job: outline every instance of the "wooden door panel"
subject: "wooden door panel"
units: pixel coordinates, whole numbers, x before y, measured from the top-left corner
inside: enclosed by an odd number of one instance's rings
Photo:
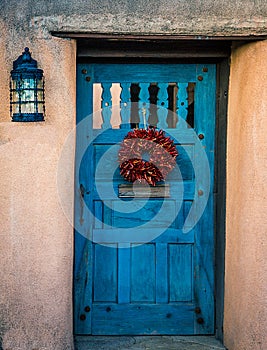
[[[179,302],[184,301],[191,302],[193,298],[193,285],[192,281],[193,277],[192,272],[193,261],[192,256],[192,245],[186,244],[168,244],[168,256],[169,278],[169,298],[170,302]]]
[[[104,335],[109,334],[114,335],[118,334],[122,335],[137,334],[146,334],[153,335],[166,334],[170,335],[183,334],[194,334],[194,319],[193,304],[172,305],[158,304],[131,304],[126,306],[125,304],[118,304],[112,305],[108,303],[107,304],[93,305],[92,333],[98,335]]]
[[[94,245],[94,279],[93,298],[93,302],[117,302],[118,288],[117,270],[118,262],[117,250],[115,244],[109,244],[108,246],[100,245]]]
[[[215,114],[215,83],[216,71],[214,65],[138,64],[82,64],[77,67],[77,121],[87,121],[86,128],[77,132],[77,158],[81,160],[76,171],[76,185],[78,189],[76,200],[76,221],[85,228],[87,239],[77,231],[75,235],[75,333],[80,334],[113,335],[122,334],[212,334],[214,330],[213,202],[214,136]],[[151,124],[162,129],[174,140],[178,151],[177,166],[164,180],[169,187],[169,198],[120,198],[119,186],[126,183],[119,173],[118,154],[120,143],[132,126],[141,128]],[[197,211],[187,220],[189,213],[199,205],[207,176],[211,178],[209,199],[201,217],[196,219]],[[203,148],[209,163],[209,173],[201,176],[201,154]],[[190,125],[182,128],[179,120],[186,120]],[[91,77],[90,82],[86,81],[84,74],[85,69]],[[84,216],[84,205],[93,215]],[[81,148],[89,140],[88,146],[82,155]],[[80,188],[84,189],[81,199]],[[166,109],[172,107],[172,113]],[[197,307],[200,313],[194,312]],[[96,105],[101,109],[97,112]]]
[[[123,227],[128,228],[141,226],[149,221],[149,227],[165,227],[168,225],[168,221],[163,219],[159,220],[152,220],[154,218],[161,208],[162,200],[158,199],[148,201],[140,199],[137,203],[132,203],[131,208],[132,206],[133,211],[131,214],[123,212],[124,207],[126,202],[120,201],[114,201],[112,207],[112,226],[117,227]],[[170,199],[165,201],[166,205],[166,210],[168,210],[170,215],[175,216],[175,201]],[[174,227],[174,223],[169,227]]]
[[[131,283],[130,287],[131,293],[131,303],[156,303],[156,276],[155,272],[156,250],[155,244],[149,243],[150,244],[137,245],[131,244],[131,257],[130,261],[131,267]]]
[[[145,217],[153,219],[154,215],[160,210],[162,202],[159,198],[149,202],[141,199],[138,203],[133,203],[132,205],[133,211],[136,207],[136,210],[130,216],[126,213],[123,213],[121,210],[128,201],[126,198],[124,201],[109,201],[109,206],[106,206],[104,200],[94,200],[94,207],[96,218],[99,220],[95,220],[94,227],[96,229],[102,229],[105,224],[110,224],[115,227],[119,228],[120,227],[125,228],[136,227],[141,225],[147,221],[141,217]],[[190,209],[192,205],[192,201],[186,200],[182,203],[182,207],[175,219],[175,221],[168,228],[173,228],[178,230],[182,230],[185,220],[188,215]],[[172,199],[165,200],[166,204],[166,208],[169,208],[169,213],[174,216],[176,211],[175,201]],[[150,222],[150,227],[165,227],[164,220]]]
[[[167,241],[171,243],[194,243],[194,230],[192,230],[188,233],[184,234],[183,230],[173,229],[169,228],[164,230],[164,235],[162,232],[162,228],[146,228],[145,234],[141,234],[144,232],[143,228],[128,228],[126,233],[125,228],[118,228],[115,233],[111,234],[109,229],[101,229],[93,230],[93,241],[97,243],[107,245],[112,243],[123,244],[129,244],[133,242],[139,244],[143,244],[147,243],[147,237],[153,237],[152,242],[163,243]]]

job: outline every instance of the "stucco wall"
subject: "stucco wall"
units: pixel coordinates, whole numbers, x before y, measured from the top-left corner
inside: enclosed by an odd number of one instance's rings
[[[266,27],[267,9],[265,0],[224,0],[196,0],[192,1],[186,0],[119,0],[115,1],[109,0],[62,0],[58,1],[44,0],[20,0],[18,5],[17,0],[1,0],[0,5],[0,13],[9,20],[13,19],[17,26],[29,26],[35,30],[35,35],[48,35],[49,30],[56,31],[64,31],[105,33],[152,34],[197,35],[205,36],[210,35],[253,35],[266,34]]]
[[[224,321],[225,343],[230,350],[265,350],[267,345],[267,200],[267,105],[267,67],[266,63],[267,51],[267,41],[246,45],[233,51],[231,62],[229,101],[227,161],[227,195],[226,250],[225,293],[225,317]]]
[[[75,42],[68,40],[58,39],[51,36],[50,31],[83,31],[106,33],[196,35],[255,35],[266,34],[267,10],[265,0],[224,1],[200,0],[196,1],[170,0],[165,1],[155,0],[86,1],[10,0],[0,0],[0,182],[1,186],[0,199],[0,259],[1,263],[0,276],[1,285],[0,302],[0,333],[3,337],[4,349],[14,349],[63,350],[72,348],[72,262],[73,254],[72,229],[61,208],[57,183],[58,162],[65,139],[75,125]],[[231,84],[229,116],[227,226],[225,341],[230,350],[263,349],[263,328],[266,315],[266,274],[264,268],[264,222],[266,215],[264,168],[266,157],[265,147],[266,113],[263,96],[266,79],[266,42],[248,46],[235,51],[232,58]],[[44,70],[46,82],[46,121],[42,123],[23,124],[11,123],[9,112],[9,74],[13,63],[25,46],[29,46],[33,56]],[[66,166],[62,197],[69,199],[71,211],[73,194],[73,148],[70,148]]]
[[[5,23],[0,23],[1,29],[0,45],[2,49],[0,55],[0,165],[0,212],[0,259],[1,263],[0,276],[1,285],[0,300],[0,336],[3,336],[3,349],[31,350],[36,349],[72,349],[72,280],[73,230],[62,210],[58,194],[57,178],[58,162],[65,139],[74,126],[76,109],[75,103],[76,85],[76,47],[74,42],[50,37],[45,40],[33,38],[20,30],[16,31]],[[12,68],[12,62],[22,51],[27,44],[30,48],[33,57],[38,60],[39,66],[44,70],[46,85],[46,121],[42,123],[11,123],[9,112],[9,73]],[[67,175],[63,188],[63,196],[68,198],[71,206],[73,195],[73,178],[74,148],[70,147],[65,171]]]

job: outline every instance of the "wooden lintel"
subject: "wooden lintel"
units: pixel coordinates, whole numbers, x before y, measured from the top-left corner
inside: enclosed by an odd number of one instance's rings
[[[155,35],[145,34],[147,35],[123,34],[116,33],[108,34],[104,33],[72,32],[67,32],[53,31],[50,33],[54,36],[67,38],[80,39],[93,39],[100,40],[98,39],[113,40],[121,40],[144,41],[149,41],[153,40],[160,41],[174,40],[193,41],[211,41],[246,41],[265,40],[267,39],[267,35],[250,35],[246,36],[242,35],[230,36],[220,36],[198,35],[185,35],[159,34]]]
[[[244,42],[251,41],[262,40],[267,39],[267,35],[261,36],[252,35],[248,36],[227,36],[183,35],[146,35],[122,34],[114,33],[110,34],[79,32],[52,32],[51,34],[58,37],[67,38],[71,38],[77,40],[77,56],[81,61],[84,59],[123,59],[121,60],[154,59],[161,61],[167,59],[175,60],[191,59],[218,59],[230,57],[231,47],[233,43],[240,44]]]

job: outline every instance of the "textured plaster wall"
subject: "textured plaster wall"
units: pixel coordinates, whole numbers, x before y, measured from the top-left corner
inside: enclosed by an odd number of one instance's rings
[[[0,213],[0,260],[1,264],[0,275],[0,335],[3,339],[3,348],[15,350],[55,350],[72,349],[72,272],[73,250],[73,230],[62,210],[58,194],[57,178],[58,162],[65,139],[75,125],[76,75],[76,46],[73,41],[54,38],[35,38],[32,32],[28,33],[22,28],[17,27],[10,23],[0,21],[0,101]],[[46,121],[42,123],[11,123],[9,112],[9,73],[12,68],[12,62],[22,51],[27,44],[29,46],[34,58],[38,60],[39,66],[44,70],[46,85]],[[74,147],[70,147],[68,156],[69,162],[65,163],[63,193],[63,197],[68,198],[71,208],[73,195],[73,179]]]
[[[267,41],[246,45],[233,51],[231,63],[229,102],[227,163],[227,195],[226,250],[225,293],[225,317],[224,321],[225,343],[230,350],[265,350],[267,345],[267,206],[267,77]]]
[[[36,34],[42,36],[50,30],[55,31],[93,32],[100,33],[150,34],[201,35],[253,35],[266,34],[267,9],[265,0],[196,0],[192,1],[188,0],[119,0],[115,1],[109,0],[62,0],[58,1],[46,0],[20,0],[18,5],[17,0],[1,0],[0,5],[0,11],[2,3],[2,13],[12,17],[20,24],[26,23],[34,29]]]
[[[0,334],[3,338],[3,349],[35,350],[72,350],[72,265],[73,253],[72,228],[64,214],[59,200],[57,183],[58,163],[65,140],[75,123],[75,42],[52,37],[50,31],[86,31],[93,33],[192,35],[255,35],[266,34],[267,9],[265,0],[224,1],[210,0],[187,1],[181,0],[156,0],[80,1],[22,0],[0,0],[0,212],[0,279],[1,283],[0,302]],[[228,183],[226,294],[226,312],[225,319],[226,341],[230,350],[260,349],[256,342],[263,342],[264,300],[265,277],[263,273],[264,239],[263,235],[266,206],[264,199],[264,166],[266,123],[263,119],[265,105],[263,101],[263,74],[267,74],[264,60],[266,54],[266,42],[235,51],[231,79],[229,136]],[[16,59],[25,46],[29,46],[33,56],[45,72],[46,86],[46,121],[42,123],[21,124],[11,123],[9,112],[9,73],[12,68],[12,61]],[[74,153],[70,146],[61,186],[62,196],[68,200],[70,212],[72,208]]]

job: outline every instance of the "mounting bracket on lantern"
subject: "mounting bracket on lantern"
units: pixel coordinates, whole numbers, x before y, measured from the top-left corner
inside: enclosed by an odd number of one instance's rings
[[[10,88],[10,109],[12,121],[17,122],[35,122],[44,121],[45,108],[44,95],[44,85],[43,70],[38,68],[37,67],[37,61],[32,58],[28,47],[27,46],[22,54],[18,59],[13,62],[13,70],[11,71]]]

